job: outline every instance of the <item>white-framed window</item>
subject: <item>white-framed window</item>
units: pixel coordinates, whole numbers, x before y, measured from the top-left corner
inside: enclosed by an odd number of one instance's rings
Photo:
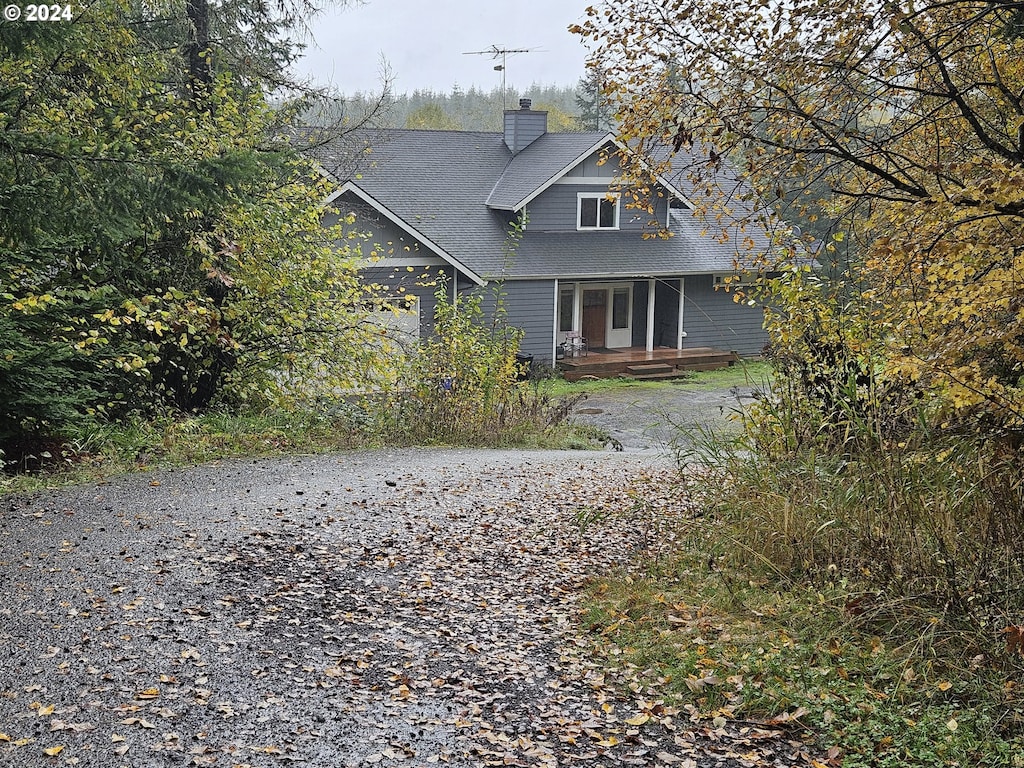
[[[577,214],[577,230],[600,230],[604,229],[617,230],[619,226],[619,215],[620,201],[618,193],[596,192],[598,193],[581,192],[577,194],[578,205]]]
[[[620,286],[612,289],[611,316],[611,331],[627,329],[631,328],[632,298],[632,286]]]
[[[560,287],[558,312],[559,322],[559,332],[568,332],[574,330],[574,306],[575,288],[571,286],[567,287]]]

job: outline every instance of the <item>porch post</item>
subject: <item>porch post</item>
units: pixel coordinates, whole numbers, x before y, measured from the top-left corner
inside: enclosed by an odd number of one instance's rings
[[[554,281],[554,302],[551,347],[551,356],[552,366],[556,366],[557,354],[557,338],[559,331],[559,322],[560,320],[559,311],[560,286],[557,277]]]
[[[652,352],[654,347],[654,330],[655,308],[655,291],[656,283],[654,279],[648,279],[647,323],[646,336],[646,352]]]
[[[684,313],[685,297],[684,293],[685,279],[681,276],[679,279],[678,304],[677,327],[677,350],[683,350],[683,340],[685,336],[684,325]]]
[[[573,330],[582,334],[582,316],[583,312],[582,303],[582,291],[583,293],[582,283],[578,281],[574,283],[574,298],[573,302],[574,306],[573,326]]]

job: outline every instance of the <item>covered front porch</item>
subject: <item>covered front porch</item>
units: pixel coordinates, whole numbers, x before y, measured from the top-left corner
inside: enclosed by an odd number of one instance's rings
[[[750,301],[736,302],[734,293],[717,289],[721,274],[622,279],[559,279],[554,281],[554,328],[545,327],[547,351],[530,346],[526,353],[552,362],[570,378],[627,376],[668,378],[682,371],[721,367],[743,357],[760,356],[767,340],[763,327],[763,309]],[[524,316],[520,321],[524,326],[538,318]]]
[[[556,281],[557,311],[557,327],[553,344],[571,347],[573,338],[585,339],[591,351],[622,350],[641,346],[649,352],[659,347],[681,349],[686,335],[683,324],[684,293],[682,277],[669,279],[645,279]]]
[[[601,378],[629,377],[639,379],[665,379],[683,377],[687,371],[716,370],[733,364],[739,359],[735,352],[703,347],[682,349],[660,348],[648,350],[643,347],[630,347],[612,350],[606,349],[597,352],[587,352],[557,360],[557,365],[566,380],[576,381],[586,377]]]

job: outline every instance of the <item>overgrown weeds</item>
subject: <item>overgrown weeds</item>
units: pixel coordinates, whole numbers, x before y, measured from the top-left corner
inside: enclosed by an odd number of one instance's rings
[[[379,416],[363,396],[320,409],[270,410],[255,412],[210,411],[203,414],[169,414],[161,418],[136,419],[96,425],[61,443],[41,444],[21,455],[19,462],[0,474],[0,490],[26,490],[165,466],[187,466],[223,458],[370,448],[385,445],[435,444],[439,442],[485,445],[584,450],[600,448],[611,439],[599,429],[563,422],[570,404],[563,399],[535,395],[530,383],[516,383],[510,392],[511,412],[489,430],[470,433],[471,442],[457,427],[457,413],[446,434],[432,433],[425,424],[420,429],[383,432]]]
[[[486,314],[483,295],[472,295],[451,303],[443,286],[439,291],[434,330],[404,359],[395,358],[388,382],[369,391],[343,393],[287,408],[239,411],[237,405],[195,414],[138,415],[112,423],[96,422],[60,441],[26,447],[15,464],[9,456],[5,467],[12,476],[0,482],[0,487],[26,487],[162,465],[187,465],[224,457],[303,451],[310,452],[387,445],[441,445],[594,449],[606,445],[612,438],[597,428],[569,423],[568,416],[584,394],[556,394],[529,376],[517,356],[521,333],[503,324],[499,294]]]
[[[9,467],[8,474],[0,474],[0,490],[25,490],[67,483],[82,482],[106,476],[167,466],[185,466],[223,458],[301,452],[317,452],[353,448],[364,444],[350,413],[302,411],[273,411],[241,414],[217,411],[196,415],[168,415],[162,418],[138,419],[97,425],[60,444],[23,456],[19,466]]]
[[[581,396],[555,397],[526,382],[528,372],[517,356],[523,332],[505,324],[500,288],[491,296],[474,294],[450,300],[444,284],[437,293],[433,330],[401,367],[391,390],[367,398],[368,425],[373,435],[387,442],[500,446],[534,444],[564,422]]]
[[[828,370],[819,365],[811,382],[783,369],[772,393],[736,415],[742,427],[738,435],[690,433],[685,441],[678,489],[703,516],[686,521],[670,559],[644,563],[639,571],[595,586],[588,621],[604,637],[609,660],[632,685],[652,686],[705,716],[756,719],[815,740],[819,762],[839,766],[1024,766],[1024,702],[1019,691],[1024,649],[1024,462],[1012,440],[986,440],[943,426],[930,401],[912,389],[876,379],[869,368],[839,364]]]

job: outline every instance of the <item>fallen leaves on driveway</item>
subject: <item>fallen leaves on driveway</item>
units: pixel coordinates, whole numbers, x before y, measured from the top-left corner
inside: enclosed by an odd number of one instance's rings
[[[690,513],[673,495],[666,470],[651,470],[635,460],[607,455],[486,453],[434,451],[328,457],[204,469],[19,501],[5,514],[0,531],[0,568],[8,594],[0,637],[11,653],[0,669],[0,765],[212,766],[514,765],[775,766],[808,764],[799,747],[771,729],[700,722],[658,700],[657,691],[637,686],[629,696],[607,686],[577,623],[576,600],[588,577],[628,564],[640,551],[670,546],[674,530]]]

